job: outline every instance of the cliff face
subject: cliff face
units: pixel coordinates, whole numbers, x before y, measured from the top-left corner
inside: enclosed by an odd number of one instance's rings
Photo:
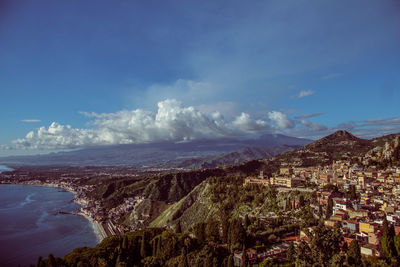
[[[213,176],[221,176],[225,175],[225,171],[221,169],[212,169],[208,170],[204,170],[175,173],[160,175],[147,179],[147,183],[142,187],[142,191],[136,191],[144,197],[144,201],[139,204],[131,213],[126,216],[125,224],[130,225],[135,224],[139,221],[146,226],[160,215],[165,210],[172,205],[182,201],[182,199],[186,198],[191,191],[208,177]]]

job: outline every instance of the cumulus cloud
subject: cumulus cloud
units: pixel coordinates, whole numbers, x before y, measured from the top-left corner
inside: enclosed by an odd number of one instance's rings
[[[265,130],[272,129],[268,122],[258,119],[253,119],[248,113],[243,113],[232,121],[226,121],[222,115],[218,112],[208,115],[199,111],[192,106],[186,107],[176,100],[172,99],[167,99],[158,103],[158,108],[157,112],[153,112],[140,109],[132,110],[125,110],[114,113],[102,113],[104,114],[81,112],[81,114],[93,119],[89,124],[93,127],[86,129],[80,129],[74,128],[69,125],[64,125],[54,122],[48,127],[40,127],[38,130],[30,132],[23,138],[12,141],[14,149],[68,149],[100,145],[127,144],[132,144],[156,142],[161,141],[181,141],[198,139],[203,138],[213,138],[231,136],[238,136]],[[278,125],[290,126],[290,123],[278,123]]]
[[[224,101],[226,102],[220,102],[209,104],[203,104],[196,106],[196,109],[206,114],[212,114],[217,112],[218,113],[223,114],[223,116],[227,116],[227,117],[231,118],[235,117],[236,113],[237,115],[239,110],[239,106],[237,103],[229,101]]]
[[[262,120],[255,120],[251,119],[249,114],[245,113],[241,113],[241,115],[236,118],[233,122],[232,124],[240,129],[243,129],[249,131],[255,131],[269,129],[271,128],[268,123]]]
[[[35,132],[31,131],[23,138],[12,141],[14,149],[45,149],[68,148],[74,148],[95,143],[95,133],[91,130],[79,129],[75,129],[68,125],[64,126],[54,122],[47,128],[45,127],[41,127]]]
[[[311,90],[301,90],[296,96],[297,98],[301,98],[315,94],[315,91]]]
[[[278,132],[292,136],[318,138],[337,130],[346,129],[360,137],[367,138],[400,131],[400,118],[382,118],[359,121],[352,121],[329,127],[312,122],[305,119],[318,116],[322,113],[305,114],[291,119],[284,113],[280,111],[269,111],[263,119],[242,111],[237,117],[232,114],[228,120],[218,109],[218,106],[202,106],[200,110],[192,106],[183,106],[181,102],[174,99],[168,99],[158,102],[156,112],[141,109],[131,110],[124,110],[113,113],[80,112],[89,119],[88,127],[82,128],[75,128],[69,125],[64,125],[54,122],[47,127],[41,127],[28,133],[25,137],[12,141],[12,145],[0,145],[0,150],[30,149],[39,150],[70,149],[104,145],[129,144],[135,144],[168,141],[188,141],[197,139],[242,136],[267,132],[273,133]],[[230,110],[237,107],[232,104]]]
[[[0,145],[0,150],[11,150],[11,147],[6,145]]]
[[[268,115],[269,119],[277,124],[279,128],[283,129],[294,128],[295,124],[294,121],[288,118],[287,115],[279,111],[272,111],[268,113]]]
[[[30,123],[41,122],[41,120],[37,119],[23,119],[25,120],[21,120],[21,122],[26,122]]]

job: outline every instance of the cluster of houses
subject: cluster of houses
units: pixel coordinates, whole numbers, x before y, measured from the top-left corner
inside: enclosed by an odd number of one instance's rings
[[[120,219],[120,217],[131,211],[135,209],[138,204],[142,202],[144,198],[140,196],[130,197],[124,199],[123,203],[107,211],[104,208],[100,200],[95,201],[87,197],[85,193],[77,193],[75,201],[81,205],[81,212],[85,214],[93,219],[102,226],[107,236],[121,234],[133,230],[137,226],[131,225],[130,227],[123,225],[115,223]]]
[[[255,184],[297,189],[304,187],[306,181],[314,183],[319,205],[326,207],[330,198],[333,205],[332,215],[323,222],[328,227],[340,226],[344,241],[350,245],[351,241],[355,240],[359,243],[362,255],[380,257],[379,243],[382,225],[385,218],[390,223],[394,225],[396,234],[400,234],[400,168],[388,168],[384,170],[377,170],[373,165],[365,169],[345,161],[335,161],[329,166],[317,168],[313,167],[307,168],[295,168],[285,167],[271,177],[265,177],[261,171],[259,177],[249,177],[245,179],[244,186]],[[293,237],[273,247],[254,250],[240,251],[236,252],[234,257],[236,265],[242,265],[244,258],[250,262],[259,262],[267,257],[272,257],[278,259],[284,257],[289,242],[308,238],[302,231],[299,236]],[[353,200],[343,193],[348,190],[353,187],[357,197]],[[337,186],[335,190],[324,190],[326,184]],[[314,211],[318,210],[318,205],[313,204]]]
[[[301,186],[307,181],[314,183],[320,187],[330,183],[347,189],[351,185],[355,185],[359,190],[368,189],[372,187],[376,187],[381,191],[389,189],[393,190],[394,189],[400,191],[400,168],[389,168],[385,170],[377,171],[375,166],[371,166],[366,170],[356,164],[351,166],[350,162],[343,161],[334,161],[331,165],[323,167],[296,167],[292,168],[290,167],[280,168],[280,171],[268,178],[261,171],[259,177],[247,177],[244,182],[244,186],[251,184],[260,184],[266,186],[271,185],[280,187],[295,188]]]
[[[268,248],[262,246],[245,250],[235,252],[233,258],[235,266],[248,266],[245,264],[250,263],[251,265],[256,264],[261,262],[267,258],[274,258],[283,262],[285,261],[286,253],[289,247],[288,242],[283,242],[281,243],[273,245]]]
[[[140,196],[137,196],[133,197],[125,198],[122,204],[118,205],[118,206],[113,208],[108,211],[108,219],[115,221],[116,221],[123,215],[130,211],[131,211],[136,208],[137,205],[141,203],[144,199],[144,197]]]

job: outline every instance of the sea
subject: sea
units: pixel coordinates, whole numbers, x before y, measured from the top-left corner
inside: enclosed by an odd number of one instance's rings
[[[6,171],[12,171],[13,169],[8,167],[4,165],[0,165],[0,173]]]
[[[72,193],[56,188],[37,186],[11,185],[0,185],[0,266],[28,266],[36,263],[39,256],[46,258],[50,253],[58,257],[62,257],[73,250],[74,248],[87,246],[94,247],[98,242],[93,230],[91,223],[83,217],[75,214],[64,214],[64,212],[71,212],[79,210],[80,206],[73,201],[74,197]]]

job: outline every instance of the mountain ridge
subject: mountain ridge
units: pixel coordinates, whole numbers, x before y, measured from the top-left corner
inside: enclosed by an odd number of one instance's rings
[[[214,156],[236,151],[249,147],[266,148],[285,146],[302,146],[311,142],[311,140],[280,135],[274,135],[263,135],[256,139],[242,139],[228,138],[208,140],[196,140],[189,142],[164,142],[148,144],[140,144],[122,145],[99,147],[93,147],[74,151],[62,152],[41,155],[0,157],[0,163],[8,165],[78,165],[85,166],[120,165],[150,166],[155,167],[167,167],[172,164],[177,165],[188,159],[200,158],[208,156]],[[232,164],[235,162],[228,162]]]

